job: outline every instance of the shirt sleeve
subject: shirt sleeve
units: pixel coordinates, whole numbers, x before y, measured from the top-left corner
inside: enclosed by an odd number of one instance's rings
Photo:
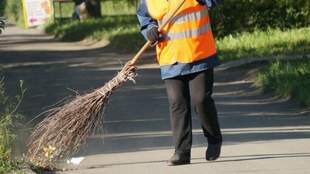
[[[146,40],[147,38],[146,34],[148,30],[154,27],[158,27],[158,25],[157,21],[152,18],[151,17],[148,12],[145,0],[141,0],[137,12],[137,16],[140,26],[140,31]]]

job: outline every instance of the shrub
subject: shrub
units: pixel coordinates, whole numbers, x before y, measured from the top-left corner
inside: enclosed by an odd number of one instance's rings
[[[22,11],[21,0],[10,0],[8,1],[9,0],[5,1],[5,15],[6,15],[11,19],[9,20],[18,21],[22,15]]]
[[[4,15],[10,20],[8,21],[15,22],[19,27],[23,26],[23,20],[22,7],[21,0],[4,0],[4,2],[0,5],[2,6]]]
[[[298,27],[305,27],[310,25],[310,0],[224,0],[223,4],[211,11],[211,15],[213,20],[213,29],[216,35],[221,37],[233,33],[239,33],[244,31],[251,32],[257,29],[279,28],[284,29]],[[102,2],[102,11],[104,15],[134,14],[139,0],[107,0]],[[5,0],[0,9],[0,16],[3,9],[11,21],[15,21],[20,24],[22,20],[21,9],[21,0]]]
[[[310,25],[310,0],[225,0],[222,5],[211,11],[211,15],[213,20],[213,29],[215,33],[219,36],[223,36],[234,33],[239,33],[245,31],[251,32],[257,29],[279,28],[283,29],[297,27],[305,27]]]
[[[4,15],[5,3],[4,1],[0,0],[0,16],[3,16]]]

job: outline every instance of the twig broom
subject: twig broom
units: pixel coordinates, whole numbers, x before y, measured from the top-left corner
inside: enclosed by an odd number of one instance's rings
[[[90,93],[82,95],[78,95],[72,100],[59,107],[56,107],[45,112],[43,114],[46,118],[36,126],[30,138],[26,155],[26,159],[33,165],[42,168],[51,170],[55,169],[55,161],[67,158],[79,150],[82,144],[84,144],[86,140],[102,123],[104,115],[104,109],[112,93],[125,82],[134,78],[136,67],[134,66],[146,49],[150,47],[151,43],[148,41],[131,60],[127,62],[120,72],[111,80],[102,87],[97,89]],[[171,21],[185,1],[186,0],[180,0],[180,1],[176,8],[169,13],[163,25],[159,27],[159,32]]]

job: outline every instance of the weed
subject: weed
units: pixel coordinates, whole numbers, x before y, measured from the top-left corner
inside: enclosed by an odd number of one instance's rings
[[[13,145],[16,138],[16,136],[14,132],[14,129],[16,121],[21,119],[21,114],[17,113],[17,109],[18,109],[24,96],[26,90],[23,86],[23,81],[20,81],[20,85],[19,87],[20,91],[20,95],[16,95],[14,99],[9,98],[6,94],[4,88],[4,82],[3,77],[0,81],[0,173],[8,173],[13,170],[17,169],[18,163],[18,162],[12,159],[12,145]]]

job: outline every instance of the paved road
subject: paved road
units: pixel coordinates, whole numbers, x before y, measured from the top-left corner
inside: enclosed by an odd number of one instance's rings
[[[262,94],[254,87],[252,80],[255,76],[255,70],[262,65],[255,63],[240,67],[216,71],[216,75],[214,96],[218,107],[220,121],[224,136],[224,144],[222,156],[219,161],[210,163],[203,160],[206,142],[202,135],[197,116],[193,117],[194,138],[193,159],[191,165],[176,167],[166,167],[165,162],[172,153],[172,140],[169,122],[167,99],[163,83],[160,79],[158,70],[156,65],[152,64],[152,57],[149,52],[143,59],[136,80],[136,84],[128,83],[114,93],[106,110],[104,130],[104,134],[99,134],[91,137],[86,145],[76,156],[86,156],[85,160],[78,166],[65,166],[73,170],[58,173],[181,173],[198,172],[224,174],[256,173],[303,174],[310,173],[310,169],[308,165],[310,161],[310,116],[309,111],[302,109],[295,103],[288,100],[278,99],[270,95]],[[17,80],[24,80],[28,90],[23,104],[20,109],[28,121],[52,104],[69,95],[74,95],[74,91],[85,92],[100,86],[113,77],[124,62],[130,58],[132,54],[117,54],[104,49],[100,45],[67,44],[56,42],[52,37],[44,35],[36,30],[25,31],[10,26],[0,38],[0,62],[3,67],[9,94],[16,94]]]

